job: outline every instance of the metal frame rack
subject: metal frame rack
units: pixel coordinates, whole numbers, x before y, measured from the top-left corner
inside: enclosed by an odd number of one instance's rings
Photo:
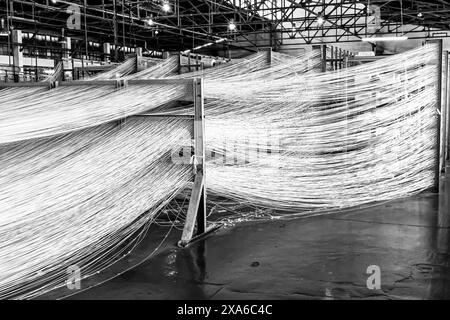
[[[162,79],[140,80],[126,80],[122,79],[114,80],[84,81],[62,82],[32,82],[10,83],[0,83],[0,88],[9,87],[40,87],[51,89],[61,86],[67,87],[88,86],[114,86],[118,89],[135,85],[146,85],[150,86],[155,85],[178,85],[182,88],[184,95],[180,100],[194,103],[194,115],[181,115],[193,120],[193,135],[194,159],[193,163],[194,181],[184,228],[181,239],[177,244],[181,247],[185,247],[194,241],[198,240],[208,233],[217,229],[218,225],[214,225],[208,229],[206,218],[206,201],[207,197],[206,193],[205,166],[205,147],[204,143],[205,121],[204,106],[203,79],[199,78],[192,79]],[[135,116],[156,117],[166,116],[169,117],[172,115],[146,113]]]
[[[450,86],[450,55],[449,51],[444,51],[443,56],[444,60],[443,65],[443,93],[444,93],[442,101],[444,109],[443,107],[442,115],[445,120],[441,123],[443,124],[442,131],[443,146],[442,147],[443,157],[442,155],[444,169],[445,171],[446,162],[450,161],[450,92],[449,94]]]
[[[322,71],[325,72],[329,70],[328,67],[329,66],[331,70],[336,70],[340,69],[347,68],[349,63],[349,59],[355,57],[355,53],[336,47],[328,45],[321,45],[322,55]]]
[[[440,174],[446,171],[446,161],[450,160],[450,95],[449,91],[450,87],[450,56],[448,51],[443,51],[443,39],[434,39],[423,42],[426,43],[435,43],[438,47],[437,60],[430,63],[437,66],[437,82],[436,95],[437,103],[436,107],[437,121],[437,136],[436,175],[435,190],[439,189]],[[338,48],[334,48],[330,46],[329,51],[327,45],[322,45],[322,71],[326,73],[329,62],[332,70],[339,70],[348,66],[349,59],[354,59],[355,55],[348,51],[344,51]],[[368,57],[367,61],[373,61],[384,58],[384,56],[376,56],[372,57]],[[327,56],[330,51],[330,58]]]
[[[50,89],[60,86],[82,86],[89,85],[96,86],[103,85],[114,86],[119,89],[127,86],[138,85],[179,85],[183,88],[184,96],[180,100],[194,103],[194,115],[184,115],[190,117],[193,121],[194,158],[193,169],[195,174],[194,183],[183,233],[178,245],[183,247],[211,231],[215,229],[215,227],[208,229],[206,223],[206,212],[205,147],[204,143],[205,127],[203,81],[200,77],[193,79],[163,79],[141,80],[125,80],[121,79],[115,80],[89,81],[63,82],[38,82],[34,83],[30,82],[16,83],[0,83],[0,87],[46,87]],[[437,96],[437,153],[436,182],[435,187],[439,189],[439,178],[440,174],[445,167],[445,158],[449,156],[448,151],[448,135],[447,130],[449,123],[449,108],[447,87],[450,85],[448,77],[449,73],[448,58],[448,52],[446,52],[446,67],[443,68],[443,63],[442,40],[436,40],[438,44],[438,60],[431,63],[436,65],[438,69],[438,84],[436,92]],[[167,115],[149,114],[142,114],[142,116],[165,116]],[[443,73],[445,73],[445,83],[443,86]],[[269,49],[268,56],[270,60],[271,53]]]
[[[436,120],[437,128],[437,155],[436,178],[435,188],[439,191],[440,179],[440,173],[445,171],[445,154],[446,136],[445,132],[446,124],[448,120],[446,109],[447,109],[446,103],[441,99],[447,95],[445,84],[443,86],[443,72],[445,72],[445,69],[443,65],[443,43],[442,39],[428,40],[424,43],[434,43],[438,45],[437,61],[433,62],[437,67],[437,86],[436,91],[437,99],[436,104],[437,122]]]

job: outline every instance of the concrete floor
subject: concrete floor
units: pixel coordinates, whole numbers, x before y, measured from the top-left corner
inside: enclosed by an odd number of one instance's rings
[[[443,177],[439,194],[427,193],[377,206],[337,213],[325,216],[282,221],[244,223],[232,228],[222,230],[186,249],[181,249],[174,246],[180,235],[179,231],[171,233],[157,255],[139,266],[105,283],[86,290],[90,286],[98,283],[100,279],[90,279],[82,283],[83,290],[69,298],[74,299],[398,299],[450,299],[450,175]],[[103,279],[130,265],[140,261],[154,249],[158,235],[151,239],[145,239],[141,246],[127,259],[103,273]],[[369,290],[366,285],[367,277],[366,270],[369,265],[378,265],[381,270],[381,290]],[[47,299],[66,292],[53,292]]]

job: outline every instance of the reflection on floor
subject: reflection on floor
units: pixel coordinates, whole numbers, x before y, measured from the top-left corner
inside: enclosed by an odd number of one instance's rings
[[[178,248],[173,245],[180,236],[178,231],[170,234],[165,246],[157,255],[140,266],[106,283],[73,295],[73,299],[328,299],[450,299],[450,293],[450,176],[443,177],[439,194],[428,193],[378,206],[325,216],[285,221],[247,223],[220,231],[205,240],[185,249]],[[369,265],[379,266],[381,288],[369,290],[366,283],[369,276],[366,272]],[[131,255],[129,259],[137,261],[147,255],[150,249],[144,246]]]

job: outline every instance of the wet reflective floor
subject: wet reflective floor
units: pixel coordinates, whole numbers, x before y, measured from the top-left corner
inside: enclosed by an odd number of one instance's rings
[[[172,231],[156,255],[141,265],[109,281],[89,289],[82,283],[83,289],[69,298],[74,299],[450,299],[450,175],[443,177],[439,194],[430,192],[381,205],[323,216],[285,221],[251,222],[220,230],[205,240],[182,250],[174,245],[180,236],[180,231]],[[128,263],[141,261],[157,244],[156,238],[146,240],[128,259]],[[377,266],[380,270],[380,289],[367,288],[368,266]],[[46,297],[54,298],[55,292]]]

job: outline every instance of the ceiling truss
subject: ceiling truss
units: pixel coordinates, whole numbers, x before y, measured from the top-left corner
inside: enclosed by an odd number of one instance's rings
[[[253,48],[261,46],[298,45],[334,42],[358,41],[363,37],[375,34],[406,34],[411,38],[431,37],[436,35],[447,36],[446,30],[450,30],[450,4],[446,1],[351,0],[77,0],[67,1],[59,0],[55,3],[50,0],[0,0],[0,17],[6,20],[10,27],[23,29],[33,33],[52,33],[60,36],[64,27],[66,35],[85,43],[89,41],[108,42],[117,46],[144,47],[149,50],[185,50],[227,38],[226,44]],[[81,26],[79,30],[71,30],[66,27],[68,17],[67,8],[71,5],[79,5],[81,16]],[[163,12],[162,1],[169,1],[171,8],[170,12]],[[230,30],[229,25],[232,21],[237,28]],[[378,15],[374,14],[373,8],[378,8]],[[81,43],[77,50],[84,50]],[[149,25],[150,18],[153,23]]]

